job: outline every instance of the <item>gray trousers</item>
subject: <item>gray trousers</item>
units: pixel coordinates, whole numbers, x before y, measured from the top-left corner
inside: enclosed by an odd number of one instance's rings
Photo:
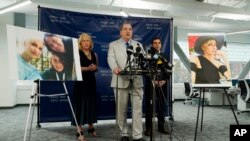
[[[117,118],[118,125],[121,132],[121,136],[129,136],[128,134],[127,115],[128,103],[129,97],[129,95],[131,100],[132,114],[132,137],[134,140],[142,138],[143,127],[142,126],[142,105],[143,93],[143,89],[141,88],[134,88],[131,90],[128,88],[118,88],[118,95],[116,95],[116,88],[114,88],[115,98],[116,100],[116,96],[118,96],[117,99],[118,101],[116,102],[117,106],[118,110],[117,108],[118,113]]]

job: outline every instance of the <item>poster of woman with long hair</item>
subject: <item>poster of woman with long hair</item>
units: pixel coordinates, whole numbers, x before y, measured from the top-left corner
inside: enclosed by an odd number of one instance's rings
[[[192,83],[195,84],[221,84],[226,82],[231,79],[231,76],[229,64],[226,48],[227,46],[225,38],[225,35],[222,33],[191,33],[193,34],[188,34],[189,52],[191,71]]]

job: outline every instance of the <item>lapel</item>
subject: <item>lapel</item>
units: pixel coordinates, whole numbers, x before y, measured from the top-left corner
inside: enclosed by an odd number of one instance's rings
[[[117,50],[119,53],[118,52],[119,56],[117,57],[121,57],[125,59],[127,58],[127,52],[124,41],[121,39],[119,39],[118,42],[117,46]]]

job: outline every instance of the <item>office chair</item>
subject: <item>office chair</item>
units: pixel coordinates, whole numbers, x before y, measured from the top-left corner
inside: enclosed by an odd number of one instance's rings
[[[184,102],[184,104],[188,103],[192,104],[192,100],[190,99],[197,97],[199,95],[198,90],[192,88],[191,84],[188,82],[184,82],[184,88],[185,88],[184,92],[186,96],[186,98]]]
[[[243,112],[250,112],[249,103],[250,105],[250,91],[248,83],[247,84],[246,80],[238,80],[238,86],[241,90],[240,94],[238,95],[237,104],[237,108],[238,112],[237,113],[239,114]]]

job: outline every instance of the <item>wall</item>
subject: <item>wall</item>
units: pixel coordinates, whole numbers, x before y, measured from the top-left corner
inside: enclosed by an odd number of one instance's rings
[[[7,36],[6,25],[9,24],[13,24],[14,22],[14,17],[12,13],[6,13],[8,14],[4,14],[0,15],[0,57],[1,70],[0,73],[0,107],[10,107],[15,105],[16,97],[16,81],[12,80],[10,80],[9,68],[9,64],[11,64],[11,62],[9,62],[8,52],[7,41]]]
[[[173,86],[173,99],[176,99],[174,100],[179,99],[185,99],[186,97],[185,93],[184,92],[185,88],[184,87],[184,83],[174,83]]]

